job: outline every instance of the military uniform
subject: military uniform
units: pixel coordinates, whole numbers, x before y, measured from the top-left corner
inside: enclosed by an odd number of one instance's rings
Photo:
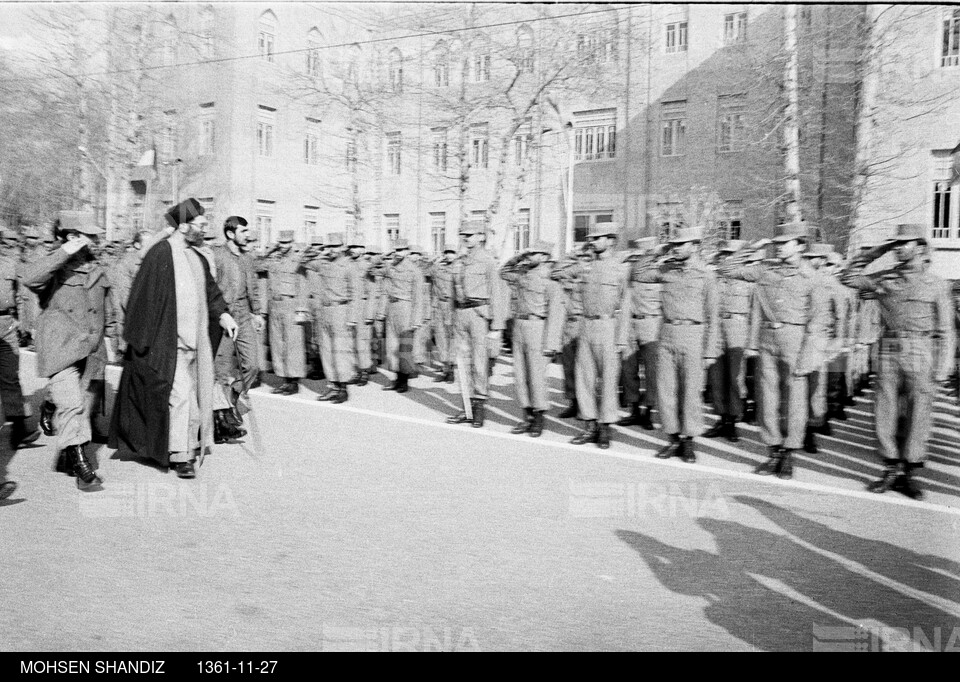
[[[421,299],[424,303],[421,310],[423,317],[414,333],[413,348],[413,355],[414,361],[418,368],[428,364],[427,347],[431,330],[432,309],[430,302],[429,264],[424,259],[424,249],[414,245],[411,249],[411,256],[415,255],[418,257],[412,261],[421,270],[423,290],[421,294]]]
[[[299,391],[298,381],[306,375],[306,358],[305,337],[302,316],[307,315],[304,275],[299,254],[292,249],[285,254],[270,257],[258,267],[267,272],[269,331],[269,339],[273,373],[284,380],[283,385],[275,389],[276,393],[289,395]],[[281,244],[293,244],[293,231],[281,231],[278,240]]]
[[[657,283],[629,282],[630,319],[624,327],[630,331],[623,357],[621,377],[625,401],[632,413],[617,423],[622,426],[639,425],[648,430],[653,430],[651,413],[657,404],[656,396],[657,356],[658,342],[662,320],[662,308],[661,285]],[[654,238],[647,238],[634,243],[639,251],[649,251],[654,245]],[[637,253],[629,258],[627,262],[635,262],[643,254]],[[643,368],[644,389],[641,393],[640,372]]]
[[[876,298],[882,319],[883,334],[880,343],[879,369],[875,411],[876,431],[881,455],[886,467],[883,479],[870,485],[870,489],[878,493],[894,488],[918,499],[922,494],[911,476],[912,470],[923,466],[926,456],[926,446],[933,420],[934,385],[946,381],[954,365],[953,349],[956,339],[949,288],[946,283],[923,267],[918,256],[891,269],[871,274],[864,274],[865,266],[900,243],[926,243],[924,225],[899,225],[895,241],[875,248],[855,258],[841,278],[844,283]]]
[[[366,385],[369,373],[373,365],[372,352],[373,323],[377,302],[377,283],[373,277],[369,276],[370,262],[362,255],[351,259],[351,265],[355,270],[359,288],[357,294],[358,317],[352,331],[355,356],[355,373],[348,383],[360,385]],[[359,244],[352,244],[350,248],[358,247],[366,248]]]
[[[92,439],[91,418],[97,402],[102,396],[106,356],[105,337],[115,335],[114,311],[110,298],[110,287],[103,269],[91,258],[68,253],[68,241],[64,246],[23,268],[21,280],[45,302],[37,325],[37,374],[48,379],[49,396],[57,408],[54,417],[57,434],[57,448],[61,458],[57,469],[78,476],[78,486],[84,489],[95,489],[101,482],[84,454],[84,448]],[[103,233],[95,226],[92,215],[63,212],[61,216],[61,229],[94,236]]]
[[[511,432],[515,434],[528,433],[533,437],[541,436],[543,428],[543,416],[550,406],[547,396],[547,355],[551,356],[559,350],[565,313],[562,290],[558,283],[550,279],[550,265],[546,262],[538,264],[526,259],[529,254],[544,254],[549,257],[553,250],[553,244],[539,242],[527,252],[510,259],[501,270],[501,276],[513,289],[516,303],[512,342],[514,366],[514,379],[517,390],[517,400],[527,415]]]
[[[819,280],[798,264],[765,261],[754,265],[742,264],[749,254],[743,252],[732,257],[718,267],[721,275],[756,283],[754,301],[759,341],[759,375],[761,436],[770,449],[770,458],[756,470],[761,474],[776,474],[783,478],[791,478],[793,471],[792,453],[802,447],[808,416],[808,375],[822,365],[825,341],[826,292],[818,284]],[[804,241],[809,233],[803,224],[777,225],[774,242]],[[786,421],[786,434],[781,428],[781,418]]]
[[[576,394],[576,364],[577,350],[583,326],[583,312],[582,291],[579,285],[578,275],[579,271],[579,259],[593,259],[591,254],[581,254],[561,261],[554,267],[551,278],[560,283],[563,291],[566,317],[563,328],[561,344],[560,359],[563,372],[563,391],[569,405],[558,415],[562,418],[576,418],[579,413]]]
[[[452,384],[454,378],[454,347],[455,343],[454,308],[454,268],[452,264],[439,260],[431,266],[429,273],[432,311],[431,320],[433,336],[443,371],[436,381],[445,381]],[[443,249],[445,253],[456,253],[456,247],[450,245]]]
[[[492,252],[478,244],[459,258],[454,267],[454,288],[458,362],[466,372],[458,378],[469,388],[474,427],[482,427],[485,416],[485,402],[488,397],[489,368],[488,333],[497,332],[502,334],[506,321],[508,299],[500,278],[496,259]],[[475,223],[465,223],[460,230],[461,237],[469,237],[484,233],[484,227]],[[466,411],[449,419],[450,423],[466,423]]]
[[[407,392],[409,377],[419,374],[414,357],[414,331],[422,322],[424,316],[423,309],[426,304],[423,297],[424,290],[422,269],[405,255],[399,262],[394,261],[382,267],[383,279],[383,294],[379,316],[385,320],[387,364],[390,370],[396,373],[396,380],[385,389]],[[406,240],[398,240],[394,245],[395,252],[406,252],[410,249]]]

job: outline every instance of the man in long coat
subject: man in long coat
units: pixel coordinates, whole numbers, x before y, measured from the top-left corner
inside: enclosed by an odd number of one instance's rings
[[[195,478],[194,464],[213,443],[213,417],[214,359],[223,328],[231,339],[236,338],[237,326],[211,273],[207,260],[194,249],[201,244],[207,223],[202,206],[193,197],[171,208],[166,215],[169,238],[155,243],[146,254],[131,288],[127,309],[125,340],[127,344],[123,372],[114,408],[109,445],[115,449],[122,443],[138,454],[148,457],[174,470],[180,478]]]

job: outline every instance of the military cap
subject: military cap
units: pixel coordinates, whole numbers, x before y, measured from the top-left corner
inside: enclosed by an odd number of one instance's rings
[[[805,257],[813,258],[820,257],[828,257],[833,251],[833,245],[824,243],[815,243],[809,245],[802,255]]]
[[[555,247],[554,243],[543,240],[539,240],[525,251],[529,254],[542,253],[548,255],[553,254]]]
[[[174,227],[187,223],[199,216],[204,215],[205,210],[201,204],[196,199],[191,197],[170,208],[165,214],[165,218],[170,225]]]
[[[247,226],[248,224],[247,220],[240,216],[229,216],[224,223],[224,228],[229,228],[234,229],[241,226]]]
[[[25,238],[29,238],[40,239],[40,232],[38,228],[31,224],[23,227],[22,233]]]
[[[616,223],[608,222],[610,223],[596,223],[586,236],[588,240],[606,236],[616,238],[618,235],[619,227]]]
[[[898,243],[917,241],[923,244],[927,244],[926,233],[926,227],[922,224],[914,224],[898,224],[891,241]]]
[[[278,234],[277,242],[281,244],[288,244],[294,242],[294,230],[281,230]]]
[[[458,234],[464,235],[485,234],[485,228],[482,221],[472,220],[474,221],[465,221],[460,228]]]
[[[794,221],[792,222],[776,225],[774,229],[774,235],[771,240],[774,242],[786,242],[794,240],[804,240],[808,239],[810,233],[807,224],[801,221]]]
[[[724,241],[719,250],[719,251],[729,253],[733,253],[738,251],[744,247],[745,243],[743,240],[735,239],[730,239]]]
[[[669,240],[669,244],[679,244],[697,241],[702,241],[704,229],[700,226],[695,226],[691,227],[681,227],[676,229]]]
[[[448,252],[457,253],[458,249],[456,245],[449,242],[444,245],[443,250],[444,254]]]
[[[365,247],[365,253],[372,255],[381,255],[384,251],[376,245],[369,245]]]
[[[314,247],[322,247],[324,243],[324,239],[323,239],[322,235],[315,235],[311,237],[310,245]]]
[[[328,234],[325,239],[323,244],[323,248],[327,248],[340,247],[344,246],[344,241],[342,233],[337,232]]]
[[[630,240],[628,244],[629,248],[634,250],[647,251],[655,247],[656,238],[652,237],[644,237]]]
[[[59,215],[60,229],[64,231],[75,231],[90,236],[102,235],[105,232],[97,226],[94,213],[90,211],[60,211]]]
[[[53,243],[56,239],[53,231],[49,229],[45,229],[43,232],[42,239],[43,243]]]
[[[363,238],[358,236],[355,236],[349,240],[347,244],[348,248],[365,248],[365,244]]]
[[[427,251],[423,247],[417,244],[414,244],[409,247],[412,254],[417,254],[424,255]]]
[[[392,251],[405,250],[410,250],[410,245],[407,239],[399,238],[393,242],[392,247]]]

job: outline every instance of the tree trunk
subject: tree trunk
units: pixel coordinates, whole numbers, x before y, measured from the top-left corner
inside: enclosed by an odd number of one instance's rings
[[[787,103],[785,112],[784,131],[785,170],[786,216],[788,222],[801,221],[800,197],[800,158],[799,123],[798,62],[797,31],[797,6],[793,4],[784,5],[784,44],[787,57],[784,75],[784,85]]]

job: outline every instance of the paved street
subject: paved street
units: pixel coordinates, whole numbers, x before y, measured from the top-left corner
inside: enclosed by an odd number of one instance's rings
[[[960,648],[960,416],[953,398],[939,400],[932,459],[922,476],[928,500],[918,504],[892,492],[878,497],[862,489],[880,470],[872,458],[872,403],[862,400],[817,456],[803,456],[794,482],[773,481],[749,473],[763,455],[754,428],[739,445],[700,441],[702,455],[696,465],[652,459],[663,433],[617,429],[611,451],[566,445],[576,424],[551,419],[541,440],[508,434],[517,414],[512,398],[509,358],[501,358],[494,381],[491,424],[481,430],[442,423],[457,407],[456,386],[419,378],[406,396],[382,392],[377,384],[352,390],[346,405],[316,404],[311,389],[292,399],[255,392],[251,433],[244,444],[218,447],[194,481],[182,481],[122,454],[100,449],[105,492],[81,496],[70,480],[50,472],[54,454],[49,444],[2,457],[20,490],[0,507],[0,570],[4,584],[0,647],[5,650],[102,650],[555,649],[808,650],[820,648]]]

